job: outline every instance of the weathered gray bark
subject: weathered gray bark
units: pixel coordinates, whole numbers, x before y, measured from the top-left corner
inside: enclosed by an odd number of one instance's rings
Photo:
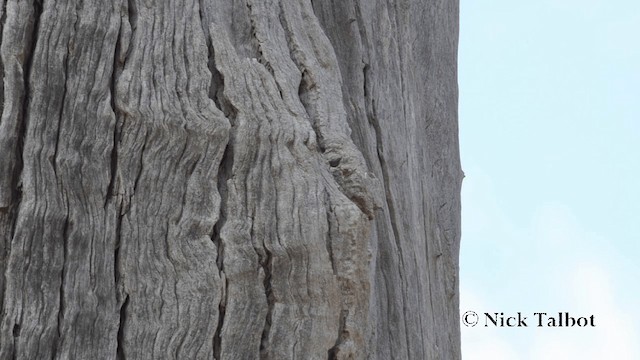
[[[2,117],[0,121],[0,252],[1,288],[0,359],[459,359],[458,268],[461,178],[457,138],[457,0],[180,0],[142,1],[0,0],[2,33],[0,51]]]

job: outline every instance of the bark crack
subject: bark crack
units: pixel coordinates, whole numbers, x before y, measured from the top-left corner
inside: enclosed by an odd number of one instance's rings
[[[116,217],[117,215],[115,234],[114,265],[114,280],[116,291],[116,298],[120,304],[119,317],[119,322],[117,336],[117,359],[121,360],[125,359],[124,343],[125,343],[124,333],[126,322],[126,314],[129,298],[128,294],[126,294],[124,287],[124,280],[122,274],[120,273],[120,269],[122,261],[120,251],[122,245],[121,242],[121,236],[122,220],[123,216],[120,212],[119,206],[116,203]]]
[[[119,61],[122,49],[121,39],[122,31],[122,26],[121,24],[117,36],[113,64],[112,73],[109,86],[110,92],[110,104],[115,118],[112,149],[111,153],[110,170],[110,180],[107,189],[104,206],[106,209],[109,200],[115,198],[116,194],[116,188],[118,156],[118,144],[121,138],[120,131],[120,117],[117,109],[115,97],[116,97],[116,85],[119,73],[125,65]]]
[[[122,262],[121,254],[122,240],[122,223],[124,215],[125,201],[121,192],[118,174],[119,152],[119,145],[122,139],[122,132],[125,116],[117,104],[117,84],[131,49],[130,43],[131,39],[122,38],[126,36],[134,37],[131,28],[135,28],[137,16],[134,0],[128,0],[126,14],[122,15],[115,46],[112,72],[109,86],[110,94],[110,103],[114,116],[114,120],[110,166],[110,179],[107,189],[104,206],[106,208],[111,204],[114,208],[115,218],[113,270],[114,282],[116,293],[116,299],[119,309],[118,329],[116,339],[116,359],[125,360],[125,329],[127,318],[127,309],[129,302],[129,296],[126,292],[124,284],[124,274],[121,274]],[[127,21],[129,25],[129,30],[123,22]],[[127,198],[127,207],[130,202]]]
[[[209,96],[219,110],[220,109],[228,120],[231,126],[229,130],[229,138],[219,165],[217,190],[220,197],[219,219],[214,227],[214,231],[211,237],[212,240],[217,247],[217,256],[216,263],[223,283],[222,294],[218,308],[218,321],[214,335],[213,343],[214,359],[221,359],[222,353],[222,334],[226,312],[228,288],[228,282],[225,275],[224,262],[224,257],[225,247],[220,232],[226,220],[225,212],[226,206],[228,200],[227,181],[232,175],[234,160],[233,146],[232,142],[237,111],[224,95],[224,77],[217,67],[215,59],[215,50],[211,41],[210,36],[206,36],[209,52],[208,64],[211,74],[211,80],[209,92]]]
[[[62,340],[63,332],[63,325],[65,305],[64,296],[65,298],[65,275],[66,273],[65,268],[67,260],[68,254],[68,245],[67,241],[69,225],[69,220],[67,216],[64,224],[62,236],[63,251],[62,262],[63,266],[62,267],[61,274],[59,298],[58,325],[57,323],[58,346]],[[55,348],[52,354],[53,357],[56,353]],[[69,207],[67,202],[67,204],[67,210]],[[53,345],[56,346],[56,343]]]
[[[119,316],[120,314],[120,322],[117,335],[117,346],[116,355],[118,360],[125,360],[126,358],[125,354],[124,339],[124,332],[126,324],[126,312],[129,302],[129,297],[130,296],[126,295],[123,303],[120,309]]]
[[[224,244],[220,236],[220,230],[225,221],[221,218],[214,227],[214,232],[212,236],[212,240],[217,247],[217,256],[216,263],[223,283],[222,294],[218,308],[218,321],[213,339],[213,343],[214,359],[221,359],[222,333],[226,312],[227,297],[228,291],[228,282],[224,273]],[[222,164],[228,155],[226,149],[221,164],[221,169],[223,168]],[[222,204],[221,206],[221,216],[222,214]],[[225,195],[225,202],[226,200],[226,193]],[[233,160],[231,156],[231,161]],[[220,189],[220,184],[218,188]]]
[[[137,26],[138,11],[136,6],[135,4],[135,0],[128,0],[127,3],[128,18],[132,33],[136,30]],[[130,46],[129,49],[130,51]]]
[[[275,72],[272,66],[269,61],[265,57],[263,51],[263,43],[258,36],[258,32],[256,22],[257,17],[253,11],[253,5],[252,1],[248,0],[245,3],[248,9],[249,13],[249,20],[251,29],[251,33],[253,38],[256,42],[256,48],[258,56],[258,62],[263,65],[266,70],[275,78]],[[278,87],[280,94],[281,99],[282,97],[282,90]]]
[[[340,316],[340,322],[338,332],[338,336],[335,344],[332,348],[328,350],[328,360],[339,360],[340,345],[344,340],[344,339],[348,337],[348,332],[345,331],[346,321],[349,315],[349,309],[342,309]]]
[[[222,340],[221,336],[226,312],[226,297],[228,285],[228,281],[224,278],[224,292],[218,307],[219,314],[218,315],[218,321],[215,333],[214,334],[213,345],[214,359],[221,359],[221,354]],[[219,267],[220,272],[222,277],[224,277],[224,270],[222,267]]]
[[[218,176],[218,191],[221,199],[219,212],[220,217],[217,223],[214,227],[214,231],[211,237],[212,240],[217,247],[217,255],[216,264],[223,282],[223,293],[218,308],[219,312],[217,325],[213,340],[214,359],[221,359],[222,333],[226,312],[227,297],[228,291],[228,283],[224,271],[224,244],[220,235],[220,232],[226,220],[224,210],[226,208],[227,198],[226,182],[231,173],[233,165],[233,150],[230,140],[224,151],[219,167]]]
[[[272,275],[272,268],[273,266],[272,261],[273,257],[271,251],[264,245],[265,257],[261,263],[262,268],[265,274],[263,282],[268,308],[265,321],[265,326],[261,335],[260,354],[260,359],[269,359],[267,348],[268,339],[272,322],[272,316],[274,305],[274,295],[271,281]]]
[[[369,64],[365,63],[364,62],[363,69],[363,92],[365,100],[368,98],[369,98],[368,79],[368,73],[370,69],[370,68]]]

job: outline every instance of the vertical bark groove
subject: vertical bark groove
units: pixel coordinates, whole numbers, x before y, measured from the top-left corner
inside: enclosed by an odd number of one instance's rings
[[[265,247],[266,258],[258,261],[262,263],[261,264],[264,275],[264,279],[263,281],[265,294],[267,302],[267,308],[264,326],[261,336],[260,347],[260,359],[269,359],[268,354],[266,351],[268,345],[267,344],[269,340],[269,334],[272,322],[272,315],[274,307],[274,297],[271,282],[272,273],[271,266],[272,256],[269,250]]]
[[[121,360],[126,360],[127,358],[125,354],[124,338],[124,334],[126,323],[126,314],[128,302],[128,295],[125,295],[124,300],[121,306],[119,311],[120,315],[119,326],[117,336],[116,359]]]

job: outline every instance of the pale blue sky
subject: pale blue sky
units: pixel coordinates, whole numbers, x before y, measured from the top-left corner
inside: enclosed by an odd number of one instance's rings
[[[607,350],[617,347],[617,359],[640,359],[640,290],[640,185],[640,29],[640,0],[541,0],[537,1],[461,0],[461,26],[459,56],[460,111],[460,133],[462,162],[466,175],[463,186],[463,212],[461,266],[461,311],[496,312],[570,311],[578,315],[594,313],[601,324],[594,329],[513,329],[463,328],[463,358],[469,359],[602,359]]]

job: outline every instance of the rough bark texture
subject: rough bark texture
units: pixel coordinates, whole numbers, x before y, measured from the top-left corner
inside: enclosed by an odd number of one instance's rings
[[[0,252],[1,288],[0,359],[460,359],[458,312],[458,267],[461,178],[457,138],[457,0],[114,0],[0,0],[1,35],[0,58],[2,116],[0,120]]]

